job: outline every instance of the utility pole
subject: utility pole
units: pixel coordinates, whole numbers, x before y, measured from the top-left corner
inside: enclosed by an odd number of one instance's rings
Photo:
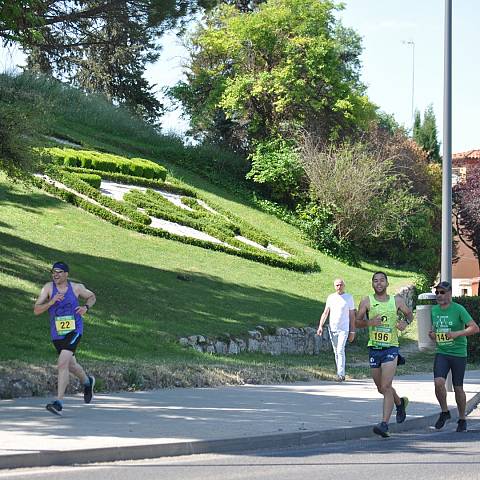
[[[452,19],[452,0],[445,0],[444,46],[444,82],[443,111],[443,149],[442,172],[442,225],[441,248],[441,280],[451,282],[452,280],[452,150],[451,146],[452,126]]]
[[[412,84],[411,105],[411,110],[412,126],[413,128],[414,120],[414,114],[415,116],[414,107],[414,96],[415,74],[415,43],[412,39],[408,41],[402,41],[403,44],[412,46]]]

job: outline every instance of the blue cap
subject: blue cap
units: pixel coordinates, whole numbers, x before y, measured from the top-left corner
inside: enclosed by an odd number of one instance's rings
[[[52,271],[54,269],[60,269],[64,271],[65,272],[69,272],[69,267],[67,263],[59,261],[61,262],[55,262],[52,267]]]
[[[453,290],[452,289],[452,284],[446,281],[443,281],[439,283],[435,286],[436,289],[441,288],[447,291]]]

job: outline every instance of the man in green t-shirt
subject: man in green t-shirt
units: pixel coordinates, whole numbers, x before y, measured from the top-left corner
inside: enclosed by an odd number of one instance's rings
[[[452,301],[452,288],[450,282],[442,281],[435,288],[437,303],[432,309],[431,315],[432,323],[432,329],[429,333],[430,338],[436,341],[436,353],[434,363],[434,374],[435,394],[441,408],[441,412],[435,425],[435,429],[441,429],[451,417],[447,404],[447,394],[445,385],[448,372],[452,371],[452,380],[459,417],[456,432],[464,432],[468,429],[465,417],[466,403],[466,397],[463,387],[463,383],[467,359],[467,336],[473,335],[479,332],[479,327],[464,307]]]

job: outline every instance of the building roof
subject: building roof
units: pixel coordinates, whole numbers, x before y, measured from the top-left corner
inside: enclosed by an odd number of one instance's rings
[[[452,155],[452,159],[455,160],[464,160],[469,159],[480,160],[480,149],[475,149],[477,150],[472,150],[464,152],[459,153],[455,153]]]

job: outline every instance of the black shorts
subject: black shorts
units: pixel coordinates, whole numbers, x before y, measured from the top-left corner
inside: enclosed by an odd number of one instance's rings
[[[81,339],[82,335],[74,331],[69,333],[62,339],[53,340],[53,343],[59,355],[62,350],[72,351],[74,354]]]
[[[463,386],[463,383],[467,360],[467,357],[461,357],[455,356],[438,353],[435,355],[434,366],[434,378],[439,378],[441,377],[446,379],[447,375],[450,370],[452,371],[452,382],[453,386]]]

